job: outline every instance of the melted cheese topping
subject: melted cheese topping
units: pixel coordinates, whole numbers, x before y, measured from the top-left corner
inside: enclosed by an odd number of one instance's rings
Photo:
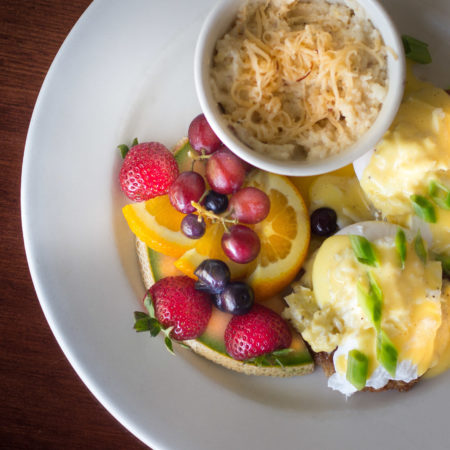
[[[389,221],[409,227],[412,223],[413,211],[410,196],[414,194],[427,196],[430,181],[436,180],[450,189],[450,96],[444,91],[428,83],[417,80],[413,75],[411,65],[409,65],[405,94],[398,113],[391,127],[377,147],[361,179],[361,185],[369,200],[383,215]],[[437,224],[428,224],[433,239],[432,250],[438,253],[450,254],[450,212],[435,206],[437,217]]]
[[[214,96],[223,109],[225,118],[240,139],[255,150],[279,159],[321,159],[347,148],[366,132],[377,116],[387,90],[386,49],[379,33],[365,16],[362,9],[352,9],[342,3],[329,3],[324,0],[307,1],[291,0],[254,0],[248,2],[241,10],[233,27],[217,44],[211,72],[211,79]]]

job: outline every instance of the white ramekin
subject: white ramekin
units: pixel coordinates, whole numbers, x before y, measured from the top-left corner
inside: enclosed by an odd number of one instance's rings
[[[358,2],[354,0],[340,0],[351,7],[356,4],[365,10],[366,15],[380,32],[386,46],[393,51],[388,51],[388,91],[380,112],[372,127],[354,144],[338,154],[331,157],[315,161],[278,160],[254,151],[239,140],[233,132],[229,129],[213,96],[211,87],[209,74],[216,43],[230,28],[236,16],[238,10],[246,0],[222,0],[209,14],[200,32],[195,51],[194,72],[196,89],[201,108],[211,126],[225,145],[236,154],[249,163],[264,170],[276,173],[293,176],[306,176],[329,172],[351,163],[375,147],[389,127],[395,116],[403,95],[405,75],[405,60],[403,46],[398,32],[390,17],[377,0],[365,0]]]

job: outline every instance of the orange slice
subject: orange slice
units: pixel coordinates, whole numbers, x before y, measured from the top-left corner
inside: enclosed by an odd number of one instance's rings
[[[253,288],[257,299],[268,298],[281,291],[291,283],[298,273],[307,254],[310,238],[310,230],[309,215],[304,201],[298,190],[288,178],[283,176],[255,170],[250,176],[247,184],[258,188],[267,193],[271,202],[271,207],[268,217],[263,221],[255,225],[254,229],[260,238],[261,242],[261,252],[253,263],[254,269],[247,277],[247,281]]]
[[[224,230],[223,224],[208,224],[206,234],[197,242],[196,246],[184,254],[174,263],[178,270],[194,278],[193,271],[204,259],[213,258],[224,260],[230,268],[232,279],[239,279],[246,278],[247,282],[254,288],[256,299],[261,300],[268,298],[281,291],[292,282],[300,269],[307,252],[310,236],[309,216],[304,201],[296,188],[287,177],[260,171],[254,171],[248,178],[246,185],[258,187],[269,195],[271,202],[270,213],[266,219],[253,227],[261,239],[261,251],[257,258],[249,264],[238,264],[228,259],[221,248],[221,240]]]
[[[171,204],[167,194],[144,202],[129,204],[124,207],[122,211],[132,232],[150,248],[163,254],[178,258],[195,245],[195,241],[186,237],[180,230],[180,226],[184,215],[176,210]]]

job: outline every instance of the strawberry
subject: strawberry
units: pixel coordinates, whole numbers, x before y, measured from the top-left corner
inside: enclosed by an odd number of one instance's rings
[[[178,165],[172,153],[162,144],[155,142],[147,142],[133,146],[128,152],[125,157],[121,168],[119,177],[121,186],[123,191],[130,200],[138,202],[144,201],[167,193],[169,188],[179,174]]]
[[[167,337],[180,341],[198,338],[204,332],[209,321],[212,311],[212,305],[210,295],[196,290],[194,280],[186,276],[172,276],[161,279],[150,288],[144,303],[149,311],[149,315],[142,313],[135,313],[136,320],[135,327],[136,331],[149,331],[154,336],[163,330]],[[171,350],[171,344],[168,349]]]
[[[233,358],[237,360],[248,360],[282,349],[289,347],[292,337],[291,333],[287,324],[277,313],[259,304],[255,304],[247,314],[235,316],[229,322],[225,331],[225,344],[228,354]]]

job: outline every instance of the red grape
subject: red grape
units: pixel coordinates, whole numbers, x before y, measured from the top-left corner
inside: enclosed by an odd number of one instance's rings
[[[247,263],[256,258],[260,250],[260,240],[257,234],[251,229],[242,225],[233,225],[229,231],[224,233],[222,237],[222,247],[225,253],[232,261],[243,264]]]
[[[200,114],[192,121],[189,127],[188,134],[188,138],[193,149],[199,153],[210,154],[218,150],[222,143],[216,135],[207,121],[204,115]]]
[[[254,187],[246,187],[234,193],[229,202],[229,207],[232,217],[237,219],[240,222],[248,224],[255,224],[265,219],[269,213],[270,209],[270,201],[268,196],[261,190]]]
[[[179,211],[186,214],[194,212],[195,208],[191,205],[191,201],[198,202],[205,191],[205,182],[203,178],[199,173],[191,171],[187,171],[180,174],[169,188],[169,198],[172,205]]]
[[[206,177],[213,190],[221,194],[230,194],[237,191],[243,183],[245,178],[246,172],[245,168],[241,160],[229,150],[227,148],[223,148],[216,152],[208,159],[206,167]]]

